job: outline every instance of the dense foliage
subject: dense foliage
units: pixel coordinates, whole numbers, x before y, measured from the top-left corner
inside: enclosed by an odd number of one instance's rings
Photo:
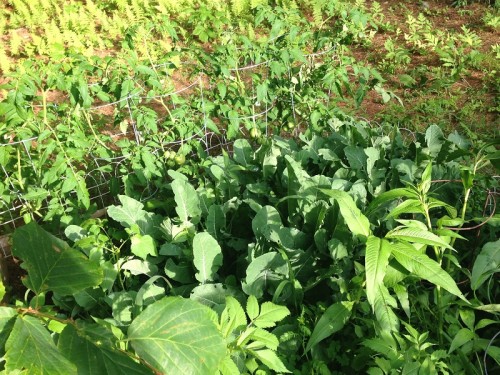
[[[47,363],[65,363],[64,374],[75,369],[113,368],[110,373],[157,371],[163,373],[179,367],[179,373],[234,374],[259,371],[310,373],[344,373],[350,371],[376,373],[410,372],[417,367],[421,373],[479,373],[486,364],[491,371],[498,365],[500,349],[488,340],[496,333],[499,286],[494,280],[499,252],[497,215],[473,232],[457,231],[486,221],[482,206],[495,182],[479,171],[498,155],[490,145],[478,149],[456,133],[445,139],[436,125],[409,141],[396,129],[371,128],[362,122],[330,120],[331,135],[304,137],[300,142],[274,137],[256,149],[246,140],[235,141],[233,154],[207,158],[189,177],[171,169],[164,191],[144,204],[122,195],[119,204],[108,207],[108,219],[92,219],[65,229],[66,243],[32,223],[15,232],[13,254],[21,259],[28,274],[25,284],[30,289],[26,307],[2,307],[6,370],[46,367]],[[96,361],[81,360],[87,352],[98,357]]]
[[[423,133],[394,125],[409,122],[401,99],[387,85],[386,74],[395,74],[406,90],[445,90],[474,70],[488,71],[491,56],[478,50],[482,41],[467,27],[454,34],[434,30],[427,13],[408,18],[404,32],[392,29],[376,1],[369,9],[360,1],[303,0],[214,2],[126,0],[103,2],[68,1],[61,10],[57,1],[12,1],[0,11],[0,32],[10,38],[0,41],[0,69],[10,74],[0,93],[0,165],[5,178],[0,181],[0,234],[11,234],[12,254],[23,268],[26,291],[11,290],[0,310],[0,373],[11,374],[344,374],[491,374],[500,369],[498,272],[500,268],[499,216],[496,211],[500,156],[497,139],[443,130],[444,113],[428,102],[429,113],[436,109],[439,126],[426,119]],[[387,117],[382,125],[348,115],[371,95],[405,115]],[[353,57],[351,48],[370,44],[378,30],[395,31],[384,43],[384,57],[377,67]],[[411,64],[414,54],[439,59],[440,65],[424,71]],[[47,25],[51,32],[39,36],[36,31]],[[489,73],[491,88],[499,81]],[[495,27],[494,13],[486,21]]]

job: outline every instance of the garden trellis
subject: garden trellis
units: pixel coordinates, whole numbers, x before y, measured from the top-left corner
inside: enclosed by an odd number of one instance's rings
[[[247,135],[252,128],[257,127],[267,135],[280,130],[282,120],[277,111],[296,121],[299,114],[296,106],[298,83],[306,74],[303,70],[306,66],[308,75],[328,64],[334,66],[335,46],[318,53],[304,54],[298,59],[289,62],[286,71],[277,73],[273,69],[273,58],[257,61],[250,60],[248,51],[238,49],[246,65],[240,64],[217,72],[218,67],[188,63],[174,65],[170,62],[135,66],[136,71],[144,72],[141,80],[140,73],[119,78],[122,90],[113,101],[110,95],[102,95],[108,77],[103,76],[99,82],[81,84],[82,79],[68,77],[74,82],[65,94],[55,89],[50,91],[57,94],[52,104],[43,94],[41,104],[36,95],[23,102],[25,111],[31,114],[25,121],[31,124],[41,124],[38,130],[25,137],[22,131],[2,131],[3,141],[0,145],[0,163],[3,183],[0,187],[0,235],[5,236],[26,222],[22,216],[27,215],[36,220],[49,219],[56,215],[63,215],[68,210],[78,210],[83,200],[85,206],[94,205],[94,209],[99,209],[115,202],[116,195],[126,187],[123,179],[139,178],[141,187],[136,186],[135,197],[143,202],[156,194],[158,181],[166,176],[164,153],[168,150],[179,151],[193,157],[200,153],[209,154],[232,151],[232,144],[236,138]],[[4,257],[9,255],[7,240],[0,242]],[[321,100],[322,104],[331,97],[330,89],[320,88],[325,94]],[[164,86],[160,88],[147,81],[156,77]],[[74,156],[61,149],[65,145],[76,150]],[[72,173],[62,171],[64,165],[70,166]],[[59,158],[62,152],[66,155],[63,163]],[[64,128],[57,122],[66,122]],[[90,99],[90,92],[96,96]],[[301,115],[308,122],[308,117]]]

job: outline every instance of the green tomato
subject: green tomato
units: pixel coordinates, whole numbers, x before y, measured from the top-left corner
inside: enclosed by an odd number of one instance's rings
[[[287,126],[290,131],[294,129],[295,127],[295,123],[291,121],[290,120],[287,124]]]
[[[179,155],[175,156],[175,163],[180,166],[181,166],[186,163],[186,159],[185,155],[181,154],[177,154]]]
[[[252,139],[256,139],[260,137],[261,135],[261,130],[255,127],[250,130],[250,136]]]

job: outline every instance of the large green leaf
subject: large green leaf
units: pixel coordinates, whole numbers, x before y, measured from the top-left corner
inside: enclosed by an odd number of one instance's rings
[[[494,242],[489,242],[484,245],[480,253],[475,260],[474,265],[472,270],[471,281],[471,288],[476,291],[492,274],[496,272],[500,272],[500,239]]]
[[[374,309],[375,315],[382,331],[389,332],[393,331],[395,332],[399,331],[399,320],[395,313],[392,309],[397,307],[397,303],[394,297],[391,296],[387,288],[383,284],[379,284],[377,290],[375,291],[374,304]]]
[[[123,227],[130,228],[135,224],[139,227],[141,235],[150,235],[156,238],[156,235],[160,221],[159,217],[147,211],[143,210],[144,205],[136,200],[124,195],[119,195],[118,197],[121,203],[121,206],[111,206],[107,208],[108,215],[114,220],[120,223]]]
[[[27,369],[27,374],[69,375],[73,374],[77,374],[77,367],[67,359],[59,352],[50,335],[39,319],[29,316],[19,316],[16,320],[12,331],[6,343],[5,368],[8,374],[16,370]]]
[[[399,263],[410,272],[417,276],[435,284],[464,300],[467,301],[459,289],[455,282],[447,272],[442,269],[438,263],[430,258],[425,254],[417,250],[410,244],[400,242],[396,242],[391,244],[392,253]]]
[[[208,281],[214,281],[216,273],[222,264],[222,253],[221,248],[217,242],[209,233],[202,232],[196,234],[193,241],[193,253],[194,259],[193,261],[194,265],[199,272],[195,275],[196,279],[202,283],[206,283]]]
[[[370,236],[370,224],[368,219],[361,212],[357,207],[352,197],[347,193],[343,191],[339,190],[324,189],[320,189],[323,193],[335,199],[339,205],[340,211],[343,218],[349,228],[354,235],[360,235],[366,237]]]
[[[354,170],[361,170],[365,168],[367,159],[367,155],[365,153],[363,148],[356,146],[348,146],[344,148],[344,152],[348,160],[350,167]]]
[[[437,246],[442,247],[449,249],[453,249],[450,245],[438,236],[428,231],[417,228],[411,227],[413,228],[398,228],[391,231],[387,233],[386,238],[396,239],[401,240],[433,246]]]
[[[79,332],[69,323],[61,333],[58,342],[58,347],[61,353],[68,359],[75,364],[79,375],[93,374],[94,375],[119,375],[126,374],[135,375],[152,374],[152,371],[145,366],[140,365],[125,354],[105,345],[99,340],[94,340],[87,332],[83,330]]]
[[[171,184],[172,189],[175,195],[174,197],[176,204],[176,211],[180,219],[185,222],[189,220],[189,218],[193,218],[195,223],[200,216],[201,216],[202,212],[200,207],[200,203],[198,195],[195,189],[187,182],[181,179],[175,179]]]
[[[342,302],[335,303],[326,310],[317,323],[306,346],[306,352],[321,341],[338,331],[342,329],[350,317],[353,305],[353,302],[342,301]]]
[[[254,259],[247,268],[245,281],[242,285],[242,288],[245,293],[249,295],[253,295],[259,298],[262,297],[269,284],[278,281],[284,280],[288,273],[288,264],[278,252],[269,252]]]
[[[223,339],[214,322],[213,311],[198,302],[178,297],[166,297],[161,300],[150,305],[133,321],[128,330],[128,338],[137,354],[162,373],[167,374],[189,375],[193,374],[202,375],[211,375],[215,374],[219,364],[226,354],[226,348]]]
[[[386,203],[396,199],[400,199],[403,197],[415,199],[419,198],[417,193],[407,188],[395,188],[397,189],[392,189],[383,193],[378,196],[371,202],[366,211],[366,214],[369,215],[375,211],[380,208]]]
[[[254,234],[258,237],[263,237],[269,240],[279,241],[278,231],[282,227],[282,223],[281,218],[279,213],[274,207],[270,206],[264,206],[258,211],[256,215],[252,221],[252,227]]]
[[[22,267],[28,271],[28,277],[25,281],[28,288],[38,294],[49,290],[64,295],[69,295],[90,287],[99,285],[103,278],[102,270],[98,265],[90,261],[80,252],[69,247],[67,243],[51,235],[34,222],[32,222],[20,228],[13,234],[13,255],[23,260]]]
[[[443,132],[439,126],[435,125],[432,125],[427,128],[425,135],[425,140],[430,153],[434,157],[438,155],[445,141],[444,137]]]
[[[12,329],[15,322],[15,318],[17,315],[17,311],[13,308],[0,306],[0,356],[3,356],[4,352],[4,345]]]
[[[214,205],[216,204],[210,206],[206,222],[207,231],[217,240],[221,239],[222,235],[222,232],[225,228],[226,223],[226,219],[225,214],[221,205]]]
[[[379,285],[383,283],[384,276],[385,276],[391,252],[390,243],[386,240],[373,236],[369,236],[366,245],[365,265],[366,279],[366,288],[367,298],[370,304],[374,307],[375,297],[378,291]]]

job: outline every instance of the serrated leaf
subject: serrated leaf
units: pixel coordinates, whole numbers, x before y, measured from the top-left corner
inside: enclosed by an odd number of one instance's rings
[[[224,310],[221,315],[220,322],[222,336],[226,338],[237,329],[241,330],[246,327],[247,321],[245,313],[242,307],[238,301],[234,297],[228,296],[226,299],[226,306]]]
[[[219,365],[218,371],[219,370],[221,374],[222,375],[240,375],[241,373],[237,366],[231,358],[231,356],[227,355],[224,359]]]
[[[108,375],[115,375],[128,374],[132,375],[153,374],[148,368],[137,363],[124,353],[114,350],[99,340],[93,340],[85,331],[79,332],[69,323],[60,335],[58,342],[58,347],[61,353],[69,360],[76,365],[79,374]]]
[[[195,374],[204,375],[212,375],[216,373],[219,364],[226,355],[226,345],[213,320],[213,311],[203,305],[191,300],[178,297],[166,297],[161,300],[150,305],[132,322],[128,330],[128,338],[137,354],[162,373],[168,374],[173,373],[181,375]]]
[[[273,334],[261,328],[256,328],[258,329],[253,330],[249,338],[252,342],[245,347],[252,350],[260,349],[265,347],[272,350],[277,350],[279,343],[278,338]]]
[[[468,302],[461,292],[455,282],[448,273],[441,268],[439,264],[427,256],[427,255],[420,252],[410,245],[405,243],[398,242],[396,243],[392,243],[391,247],[393,255],[400,264],[410,272],[417,276],[437,285],[467,302]]]
[[[342,329],[350,317],[353,305],[353,302],[342,301],[344,302],[333,303],[323,314],[315,326],[306,347],[306,353],[314,346],[334,333]]]
[[[16,319],[15,318],[17,315],[17,311],[13,308],[1,306],[0,307],[0,356],[4,356],[4,344],[9,336],[12,329],[14,325]]]
[[[196,234],[193,240],[193,253],[194,259],[193,261],[194,265],[199,272],[195,275],[196,279],[202,283],[206,283],[208,281],[213,281],[217,271],[223,263],[221,248],[217,242],[209,233],[203,232]]]
[[[22,267],[26,269],[29,277],[25,280],[26,286],[38,294],[49,290],[64,295],[69,295],[90,287],[99,285],[103,278],[103,273],[98,265],[90,261],[80,252],[69,247],[67,243],[51,235],[34,222],[32,222],[14,231],[12,254],[24,261]]]
[[[366,245],[365,265],[366,279],[366,288],[367,298],[373,309],[374,307],[375,296],[378,290],[379,285],[383,283],[384,278],[389,261],[389,258],[391,253],[390,244],[387,240],[378,238],[374,236],[369,236]]]
[[[253,320],[253,324],[257,327],[261,328],[265,328],[274,327],[276,323],[280,321],[290,314],[290,312],[287,307],[283,306],[277,305],[271,302],[264,302],[260,307],[260,313],[257,318]]]
[[[468,342],[474,339],[474,334],[470,329],[466,328],[461,328],[457,333],[453,339],[450,345],[450,347],[448,351],[448,354],[450,354],[458,348],[462,346]]]
[[[6,343],[5,368],[8,374],[16,370],[25,369],[29,369],[29,374],[35,374],[66,375],[77,374],[77,370],[76,366],[63,356],[58,350],[52,338],[49,333],[39,320],[30,316],[18,316],[11,333]]]
[[[258,302],[256,297],[252,295],[250,295],[247,300],[247,303],[246,310],[249,318],[252,322],[259,314],[259,307]]]
[[[276,372],[281,373],[290,373],[290,371],[285,367],[283,363],[279,358],[274,351],[267,349],[260,350],[256,350],[251,352],[254,356],[270,369]]]
[[[347,193],[341,190],[319,189],[325,194],[335,199],[339,205],[340,211],[343,218],[349,228],[354,235],[360,235],[366,237],[370,236],[370,224],[368,219],[361,212],[357,207],[352,197]]]
[[[196,220],[201,216],[202,212],[200,207],[200,203],[198,195],[195,189],[187,182],[181,179],[175,179],[171,184],[172,189],[174,193],[174,197],[176,204],[176,211],[180,219],[185,222],[192,218]]]
[[[500,239],[494,242],[489,242],[484,245],[480,253],[477,257],[474,263],[472,271],[471,280],[471,286],[472,290],[477,290],[490,276],[492,274],[496,272],[500,272]]]
[[[433,246],[437,246],[442,247],[453,250],[453,248],[447,243],[438,236],[428,231],[412,228],[402,228],[393,230],[386,234],[386,238],[401,240]]]

